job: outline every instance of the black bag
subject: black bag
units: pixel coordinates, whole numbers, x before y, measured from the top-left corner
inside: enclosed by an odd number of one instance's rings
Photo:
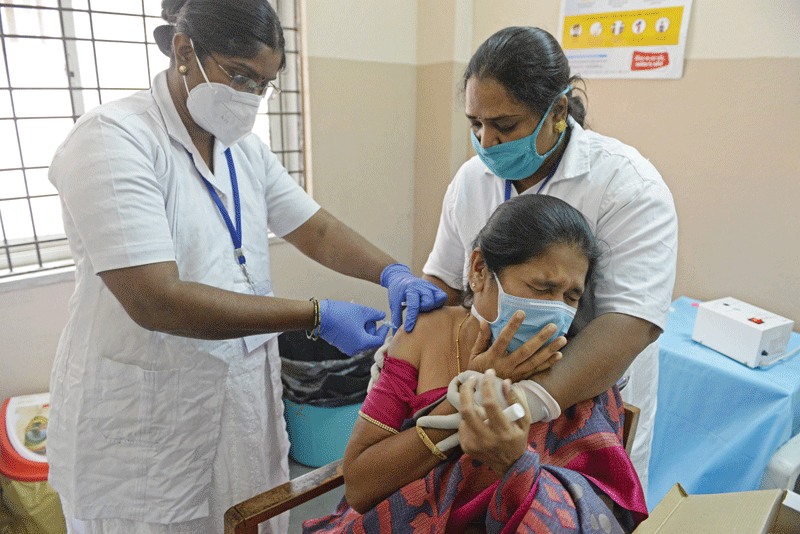
[[[314,341],[308,339],[304,331],[289,331],[278,335],[279,351],[282,364],[283,397],[297,404],[307,404],[320,407],[339,407],[363,402],[370,377],[370,369],[374,361],[375,349],[366,350],[349,357],[321,338]]]

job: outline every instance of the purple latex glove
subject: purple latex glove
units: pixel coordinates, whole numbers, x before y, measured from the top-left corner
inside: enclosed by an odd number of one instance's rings
[[[403,316],[402,311],[404,303],[407,309],[405,320],[405,330],[410,333],[413,329],[419,312],[431,311],[444,305],[447,299],[447,294],[434,284],[414,276],[406,265],[397,263],[386,267],[381,274],[381,286],[388,288],[388,294],[393,326],[395,330],[403,324]]]
[[[329,300],[319,301],[320,311],[320,329],[319,336],[342,352],[350,356],[369,348],[378,347],[384,343],[389,326],[384,325],[377,329],[376,322],[385,318],[385,313],[376,309],[358,304]]]

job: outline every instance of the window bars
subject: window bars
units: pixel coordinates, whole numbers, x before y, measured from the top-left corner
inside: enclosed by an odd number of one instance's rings
[[[61,208],[57,193],[47,178],[48,166],[56,149],[80,115],[96,106],[149,88],[155,74],[169,66],[169,59],[158,50],[151,32],[161,24],[161,0],[0,0],[0,36],[3,62],[0,66],[0,170],[0,281],[21,274],[45,271],[72,265],[61,217]],[[280,96],[262,105],[254,130],[268,144],[290,174],[304,188],[308,177],[305,131],[300,22],[302,0],[271,0],[282,22],[286,43],[286,68],[279,76]]]

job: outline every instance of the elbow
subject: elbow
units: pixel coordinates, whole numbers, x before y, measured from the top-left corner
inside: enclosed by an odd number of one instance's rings
[[[140,327],[153,332],[161,332],[170,334],[174,334],[179,332],[178,324],[179,312],[176,306],[171,305],[168,299],[141,298],[124,302],[120,301],[127,315]]]
[[[172,329],[156,314],[152,313],[147,310],[140,310],[126,310],[129,316],[139,327],[152,332],[172,333]]]
[[[627,360],[626,367],[630,365],[636,357],[640,354],[649,346],[658,340],[662,332],[661,328],[651,323],[642,320],[636,330],[632,332],[629,338],[629,342],[626,350],[622,353]]]
[[[357,479],[352,471],[352,464],[345,459],[343,470],[344,487],[345,489],[344,496],[349,506],[360,514],[364,514],[366,511],[364,508],[364,500],[361,492],[358,488]]]
[[[647,341],[646,346],[648,346],[658,340],[663,331],[661,328],[651,323],[649,326],[648,332],[646,334]]]
[[[632,359],[645,350],[648,346],[657,341],[662,332],[661,328],[651,322],[638,318],[631,318],[626,329],[620,333],[624,335],[628,340],[627,347],[627,351]]]
[[[180,281],[176,266],[172,263],[167,262],[158,264],[112,270],[99,273],[105,287],[115,298],[132,321],[146,330],[170,333],[175,332],[181,323],[186,321],[186,314],[191,311],[186,304],[184,285]]]
[[[360,499],[357,495],[353,495],[351,491],[349,491],[346,487],[345,492],[345,497],[349,506],[358,513],[363,515],[369,511],[372,507],[368,505],[364,499]]]
[[[359,476],[351,470],[346,462],[343,471],[344,484],[345,488],[345,497],[349,506],[358,513],[363,515],[374,507],[376,503],[371,500],[368,489],[365,485],[365,477]]]
[[[135,323],[142,328],[152,332],[159,332],[171,334],[175,332],[175,329],[171,327],[166,320],[168,316],[166,316],[148,309],[138,310],[129,312],[128,314]]]

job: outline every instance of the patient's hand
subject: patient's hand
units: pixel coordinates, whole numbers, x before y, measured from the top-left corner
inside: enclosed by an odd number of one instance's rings
[[[524,312],[517,311],[498,337],[490,347],[491,331],[487,322],[480,320],[480,331],[470,354],[469,369],[483,373],[488,369],[494,369],[500,378],[509,379],[514,382],[529,378],[533,375],[549,368],[562,358],[561,350],[567,343],[565,336],[560,336],[547,345],[543,345],[556,331],[556,326],[552,324],[548,325],[513,352],[509,354],[506,349],[511,340],[524,319]]]
[[[530,418],[526,415],[516,421],[511,422],[503,415],[501,405],[490,380],[483,380],[481,391],[483,399],[482,407],[474,405],[477,380],[472,376],[460,389],[460,399],[462,420],[459,429],[460,442],[463,452],[487,465],[494,471],[501,475],[507,472],[512,466],[527,450]],[[503,385],[503,393],[509,405],[519,401],[515,394],[510,388],[510,382],[506,381]],[[494,375],[494,370],[488,369],[486,375]]]

